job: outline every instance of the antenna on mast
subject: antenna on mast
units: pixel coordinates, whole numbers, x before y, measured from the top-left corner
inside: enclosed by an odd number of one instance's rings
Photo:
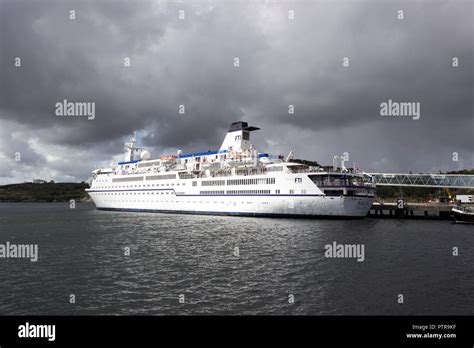
[[[135,144],[137,140],[137,131],[134,131],[132,137],[130,138],[130,142],[125,143],[125,148],[124,148],[126,152],[125,155],[125,160],[126,162],[133,161],[134,159],[134,155],[135,151],[138,151],[144,148],[139,147],[136,147]]]

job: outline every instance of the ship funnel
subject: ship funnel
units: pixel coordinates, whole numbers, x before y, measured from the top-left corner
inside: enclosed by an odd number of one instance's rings
[[[221,151],[224,150],[241,151],[250,149],[250,132],[261,129],[253,126],[249,126],[247,122],[241,121],[232,123],[220,148]]]

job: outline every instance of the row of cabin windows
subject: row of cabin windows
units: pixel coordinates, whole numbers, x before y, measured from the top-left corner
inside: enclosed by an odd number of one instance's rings
[[[210,202],[212,201],[188,201],[168,200],[156,200],[154,202],[176,203],[183,204],[183,203],[194,204],[198,203],[202,204],[203,203],[207,204],[211,203],[216,204],[227,205],[236,203],[240,202],[226,202],[222,201],[220,202],[216,201]],[[144,200],[120,200],[120,202],[147,202]],[[240,203],[243,204],[255,204],[258,202],[241,201]],[[265,201],[260,203],[263,205],[267,205],[270,203],[266,201]]]
[[[228,189],[227,194],[270,194],[270,190],[229,190]],[[202,195],[223,195],[227,193],[223,190],[217,191],[200,191],[201,196]]]
[[[275,184],[275,178],[254,178],[250,179],[231,179],[227,180],[227,185],[256,185],[271,184]],[[226,185],[226,181],[224,180],[206,180],[201,182],[201,186],[222,186]],[[197,186],[197,181],[193,181],[193,186]]]
[[[225,194],[225,191],[223,190],[219,191],[200,191],[200,194],[203,195],[221,195]]]
[[[254,178],[250,179],[231,179],[227,180],[227,185],[252,185],[271,184],[275,184],[275,178]],[[102,189],[111,188],[131,188],[135,187],[138,188],[145,187],[174,186],[174,183],[160,184],[129,185],[107,186],[98,186],[96,187]],[[221,186],[226,185],[225,180],[212,180],[210,181],[202,181],[201,186]],[[303,179],[299,178],[295,178],[295,183],[301,183]],[[181,183],[177,183],[176,186],[185,186],[185,182]],[[193,181],[191,186],[197,186],[197,181]],[[97,180],[97,182],[106,181],[108,180]]]
[[[295,190],[294,189],[290,189],[289,192],[289,194],[295,194]],[[306,194],[306,190],[304,189],[302,189],[301,192],[301,194]]]
[[[145,177],[145,180],[149,181],[158,180],[176,179],[176,174],[169,174],[165,175],[162,174],[158,175],[150,175]]]
[[[227,194],[270,194],[270,190],[227,190]]]
[[[169,184],[169,183],[165,184],[154,184],[134,185],[128,185],[108,186],[99,186],[96,188],[102,189],[113,188],[117,189],[118,188],[139,188],[152,187],[175,186],[175,184],[173,183]],[[185,183],[177,183],[176,186],[185,186]]]
[[[125,195],[162,195],[167,194],[165,195],[172,194],[173,194],[173,192],[167,191],[163,191],[159,192],[115,192],[111,192],[96,193],[97,195],[106,196]]]
[[[226,191],[223,190],[219,191],[200,191],[200,194],[204,195],[239,194],[269,194],[272,192],[269,190],[228,190]],[[96,193],[99,195],[146,195],[173,194],[173,192],[165,191],[159,192],[130,192],[132,193],[124,192],[112,192]],[[294,189],[290,189],[288,194],[295,194]],[[306,194],[306,189],[301,190],[301,194]],[[280,190],[275,190],[275,194],[280,194]]]
[[[226,184],[225,180],[206,180],[201,182],[201,186],[222,186]]]
[[[231,179],[227,180],[227,185],[254,185],[271,184],[275,184],[275,178],[251,178],[247,179]]]

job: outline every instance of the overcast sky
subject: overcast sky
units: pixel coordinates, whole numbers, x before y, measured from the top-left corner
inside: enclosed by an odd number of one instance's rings
[[[123,144],[134,130],[140,131],[142,144],[155,155],[218,149],[231,122],[243,120],[262,129],[251,134],[258,151],[279,155],[294,150],[297,157],[331,163],[333,154],[349,153],[351,166],[355,161],[367,172],[434,172],[474,167],[473,58],[473,1],[467,1],[220,1],[38,1],[0,0],[0,164],[0,184],[27,181],[37,178],[60,181],[86,180],[94,168],[122,160]],[[74,102],[95,102],[95,119],[55,116],[55,104],[65,99]],[[381,117],[380,104],[389,100],[420,103],[420,120],[409,117]],[[294,105],[294,114],[287,113],[289,104]],[[179,114],[179,105],[185,105],[185,114]],[[453,57],[458,59],[459,65],[453,68]],[[349,66],[343,66],[345,56],[349,59]],[[124,63],[127,57],[131,60],[128,68]],[[453,152],[458,153],[458,161],[453,160]],[[75,10],[75,19],[71,19],[71,10]],[[237,57],[241,66],[233,66]],[[15,66],[17,56],[22,66]],[[184,20],[178,17],[184,9]]]

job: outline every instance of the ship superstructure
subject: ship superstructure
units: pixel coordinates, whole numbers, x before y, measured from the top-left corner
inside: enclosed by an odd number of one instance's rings
[[[184,154],[180,150],[173,155],[162,156],[155,159],[150,159],[150,153],[143,148],[136,147],[136,135],[132,137],[131,141],[125,144],[125,160],[112,167],[94,170],[91,186],[87,191],[98,209],[111,210],[142,211],[176,213],[213,214],[255,216],[327,217],[364,217],[370,209],[374,198],[375,186],[364,179],[364,175],[357,170],[345,168],[343,159],[339,166],[336,160],[331,167],[323,167],[314,162],[292,159],[292,153],[285,157],[258,152],[250,142],[250,134],[260,128],[250,126],[246,122],[241,121],[232,123],[219,150]]]

